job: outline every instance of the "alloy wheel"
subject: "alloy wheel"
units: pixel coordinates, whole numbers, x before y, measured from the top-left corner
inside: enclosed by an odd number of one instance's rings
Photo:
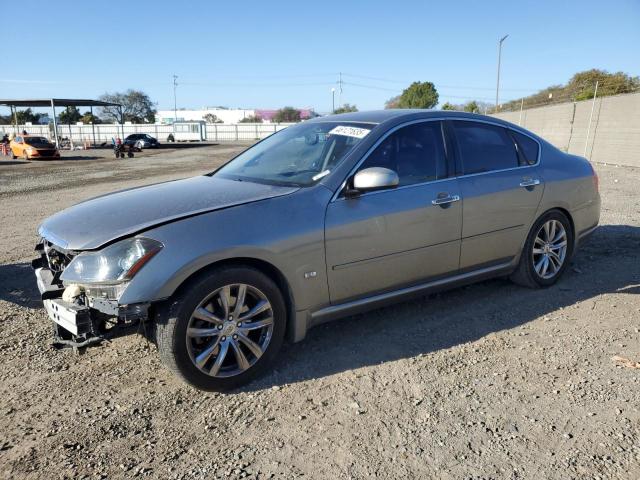
[[[187,348],[192,362],[201,372],[214,377],[223,378],[238,375],[252,367],[265,352],[271,340],[274,326],[273,309],[265,294],[253,286],[245,284],[230,284],[216,290],[206,297],[191,314],[186,333]]]
[[[542,279],[551,279],[559,272],[565,262],[568,242],[566,229],[560,221],[552,219],[544,223],[540,228],[535,237],[532,254],[533,265],[536,272]]]

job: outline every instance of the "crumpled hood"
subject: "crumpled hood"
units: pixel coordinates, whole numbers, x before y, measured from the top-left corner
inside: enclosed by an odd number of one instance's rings
[[[176,220],[184,217],[292,193],[299,188],[259,184],[251,182],[229,180],[218,177],[201,176],[191,178],[152,185],[118,192],[91,199],[68,208],[46,219],[39,227],[39,234],[56,245],[69,250],[86,250],[95,249],[111,241],[146,230],[156,225]]]

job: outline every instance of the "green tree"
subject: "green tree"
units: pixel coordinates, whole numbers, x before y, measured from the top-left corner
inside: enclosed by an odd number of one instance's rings
[[[414,82],[401,93],[398,103],[398,108],[419,108],[424,109],[433,108],[438,102],[439,96],[434,84],[431,82]]]
[[[102,101],[121,104],[122,106],[123,120],[135,123],[155,122],[155,117],[156,111],[153,103],[148,95],[141,91],[130,89],[124,92],[110,94],[106,93],[99,98]],[[120,122],[119,110],[118,107],[102,107],[101,112],[101,117],[108,122]]]
[[[526,97],[507,102],[499,108],[503,111],[511,111],[518,110],[522,107],[526,109],[550,104],[586,100],[594,97],[596,81],[598,83],[598,89],[597,96],[600,97],[635,92],[640,90],[640,76],[633,77],[623,72],[610,73],[600,69],[591,69],[574,74],[565,85],[552,85]]]
[[[223,121],[219,119],[216,115],[211,113],[207,113],[207,114],[203,116],[203,119],[209,124],[224,123]]]
[[[253,116],[248,116],[240,120],[239,123],[261,123],[263,122],[262,118],[256,115],[251,115]]]
[[[347,103],[342,106],[338,108],[334,111],[335,114],[346,113],[354,112],[358,112],[358,109],[356,105],[351,105]]]
[[[477,102],[475,101],[469,101],[463,106],[463,110],[466,112],[471,113],[480,113],[480,108]]]
[[[276,112],[272,120],[277,123],[285,123],[300,122],[301,118],[301,112],[293,107],[284,107]]]
[[[450,103],[449,102],[445,102],[442,106],[441,109],[444,110],[451,110],[449,111],[459,110],[458,106]]]
[[[89,111],[86,111],[79,120],[84,124],[98,124],[102,123],[101,119]]]
[[[77,107],[73,106],[67,106],[59,115],[59,122],[66,124],[70,124],[78,122],[83,117]]]
[[[593,97],[595,90],[595,85],[598,81],[598,96],[607,96],[633,92],[640,89],[640,77],[632,77],[623,72],[609,73],[607,71],[598,69],[593,69],[576,73],[568,82],[566,88],[572,92],[575,101],[585,100]]]
[[[399,108],[399,106],[400,94],[389,99],[385,102],[385,109],[392,109]]]
[[[28,122],[33,123],[38,123],[43,114],[39,113],[34,113],[31,108],[26,108],[28,109],[16,111],[17,123],[20,124],[24,124]],[[14,119],[11,119],[11,123],[13,123]]]

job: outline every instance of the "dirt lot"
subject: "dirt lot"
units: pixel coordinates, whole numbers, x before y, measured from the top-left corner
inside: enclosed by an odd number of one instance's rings
[[[50,349],[50,324],[40,304],[30,268],[36,226],[44,217],[85,198],[121,188],[206,172],[241,148],[236,145],[161,151],[129,160],[72,160],[31,164],[0,162],[0,478],[103,478],[124,477],[185,478],[497,478],[640,478],[640,370],[611,360],[616,355],[640,362],[640,169],[598,165],[603,202],[602,225],[578,254],[563,280],[550,289],[535,291],[519,288],[504,280],[493,280],[315,328],[303,343],[285,347],[273,372],[241,391],[228,395],[199,393],[179,382],[159,364],[156,349],[137,336],[119,339],[81,355]]]

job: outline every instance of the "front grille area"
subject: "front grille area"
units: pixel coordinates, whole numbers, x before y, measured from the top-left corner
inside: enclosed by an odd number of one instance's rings
[[[49,269],[54,273],[61,273],[66,268],[73,258],[74,255],[56,246],[47,240],[43,238],[36,248],[36,250],[41,256],[41,265]]]
[[[42,150],[44,149],[38,149],[37,151],[40,156],[43,157],[52,157],[56,155],[56,150],[52,149]]]

